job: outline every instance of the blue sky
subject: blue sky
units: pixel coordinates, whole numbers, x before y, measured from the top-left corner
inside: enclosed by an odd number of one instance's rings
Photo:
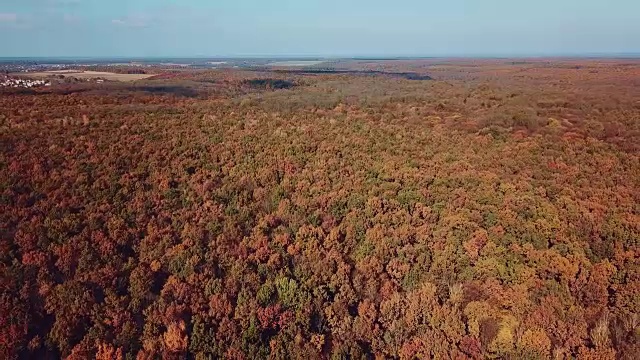
[[[144,56],[359,56],[478,56],[604,54],[640,53],[640,0],[634,0],[438,0],[179,0],[0,0],[0,57],[33,56],[137,57]]]

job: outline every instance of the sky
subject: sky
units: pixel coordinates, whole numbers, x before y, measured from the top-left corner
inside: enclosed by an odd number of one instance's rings
[[[640,0],[345,0],[0,0],[0,57],[231,57],[254,56],[346,57],[359,56],[524,56],[575,55],[640,54]]]

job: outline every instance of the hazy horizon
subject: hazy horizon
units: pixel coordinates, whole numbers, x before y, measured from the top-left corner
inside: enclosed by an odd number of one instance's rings
[[[365,57],[599,57],[640,54],[640,3],[629,0],[613,0],[608,2],[567,0],[560,3],[550,0],[522,3],[515,3],[504,0],[492,0],[480,3],[469,0],[435,1],[399,0],[391,4],[378,0],[369,1],[355,0],[345,4],[336,0],[298,2],[278,0],[265,3],[256,0],[209,2],[201,0],[182,1],[166,0],[116,0],[106,3],[93,0],[28,0],[12,3],[0,0],[0,31],[4,43],[0,50],[0,57],[134,58],[214,58],[317,57],[342,58]]]
[[[633,59],[640,58],[640,52],[632,52],[628,53],[586,53],[564,54],[482,54],[456,55],[397,55],[393,54],[383,55],[375,55],[361,54],[340,56],[324,55],[311,55],[281,54],[271,55],[267,54],[245,55],[200,55],[192,56],[188,55],[158,56],[120,56],[106,55],[86,56],[82,55],[76,56],[71,55],[59,56],[0,56],[0,61],[17,60],[32,60],[85,61],[96,60],[105,61],[126,60],[130,61],[177,60],[289,60],[323,60],[327,61],[338,60],[399,60],[458,59],[462,60],[467,59],[529,59],[533,60],[540,59]]]

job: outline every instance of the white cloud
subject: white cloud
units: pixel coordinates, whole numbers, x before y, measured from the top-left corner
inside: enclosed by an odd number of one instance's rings
[[[36,6],[46,5],[49,6],[66,6],[77,5],[81,4],[81,0],[22,0],[24,3]]]
[[[0,23],[15,23],[18,19],[18,18],[17,14],[13,13],[0,13]]]
[[[69,14],[64,14],[63,17],[63,22],[69,24],[74,24],[80,22],[81,18],[77,16]]]
[[[129,27],[138,28],[146,27],[149,25],[150,19],[148,16],[129,16],[124,18],[114,19],[110,22],[117,26]]]

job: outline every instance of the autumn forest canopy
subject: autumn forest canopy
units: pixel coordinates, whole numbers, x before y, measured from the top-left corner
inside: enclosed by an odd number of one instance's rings
[[[307,71],[223,69],[163,69],[145,72],[152,77],[132,82],[66,81],[35,89],[0,89],[0,358],[5,359],[491,359],[635,359],[640,352],[640,60],[512,60],[338,61],[333,71]],[[138,70],[122,67],[113,71],[130,75]]]

